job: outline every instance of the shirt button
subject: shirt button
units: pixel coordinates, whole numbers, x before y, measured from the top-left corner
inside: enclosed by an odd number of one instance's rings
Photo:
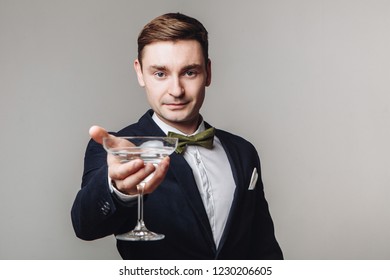
[[[198,154],[196,154],[195,157],[197,164],[199,165],[201,162],[200,158]]]

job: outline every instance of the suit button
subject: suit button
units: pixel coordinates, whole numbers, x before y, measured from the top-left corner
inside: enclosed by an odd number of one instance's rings
[[[111,209],[109,202],[100,202],[99,204],[101,208],[100,208],[102,212],[104,215],[108,215],[110,213]]]

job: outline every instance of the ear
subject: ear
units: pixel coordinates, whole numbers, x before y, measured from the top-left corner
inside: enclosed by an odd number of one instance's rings
[[[206,72],[207,76],[206,81],[206,87],[208,87],[211,83],[211,79],[212,75],[211,70],[211,61],[209,58],[206,66]]]
[[[143,77],[142,68],[140,63],[138,59],[137,58],[134,62],[134,68],[136,72],[139,85],[142,87],[146,86],[145,85],[144,79]]]

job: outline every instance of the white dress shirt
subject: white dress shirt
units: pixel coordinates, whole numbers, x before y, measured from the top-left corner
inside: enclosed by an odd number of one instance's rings
[[[187,146],[183,156],[192,169],[195,180],[208,217],[213,234],[215,244],[218,246],[222,236],[229,214],[236,186],[232,173],[231,167],[225,151],[222,146],[220,141],[215,135],[214,140],[214,145],[212,149],[208,149],[200,146],[193,145]],[[170,131],[181,134],[186,135],[180,131],[166,124],[154,113],[153,119],[166,135]],[[133,199],[134,196],[126,195],[113,188],[110,183],[110,188],[124,201]],[[203,120],[197,130],[191,135],[199,133],[206,129]]]

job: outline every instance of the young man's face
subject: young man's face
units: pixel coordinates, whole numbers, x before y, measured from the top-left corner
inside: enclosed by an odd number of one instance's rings
[[[194,40],[178,40],[180,41],[155,42],[144,47],[142,59],[142,70],[138,59],[134,64],[140,85],[145,88],[148,101],[151,107],[161,120],[185,133],[191,133],[195,131],[197,127],[199,119],[199,111],[203,103],[205,95],[205,87],[209,86],[211,81],[211,68],[210,61],[206,64],[200,44]]]

